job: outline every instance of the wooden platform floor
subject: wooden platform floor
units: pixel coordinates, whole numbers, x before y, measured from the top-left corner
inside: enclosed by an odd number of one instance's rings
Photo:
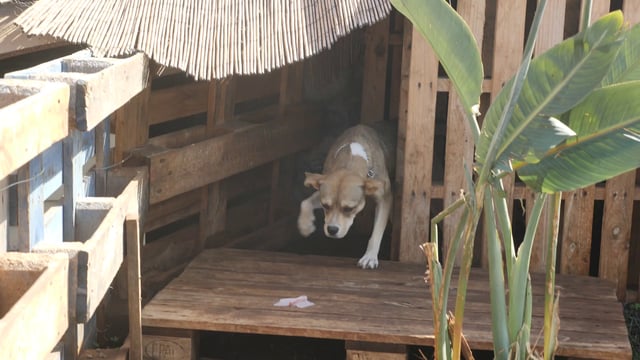
[[[355,266],[356,259],[228,249],[211,249],[203,252],[175,279],[144,307],[142,317],[143,326],[149,327],[324,338],[383,343],[433,346],[433,333],[430,294],[423,280],[424,266],[383,261],[378,270],[362,270]],[[560,293],[560,326],[558,355],[589,358],[616,359],[632,358],[621,304],[616,301],[614,285],[592,277],[557,276]],[[465,316],[464,331],[473,349],[491,350],[490,316],[488,274],[479,269],[473,269],[469,286]],[[543,320],[543,276],[534,276],[534,312],[532,342],[536,340]],[[305,309],[272,306],[278,299],[306,295],[316,305]]]

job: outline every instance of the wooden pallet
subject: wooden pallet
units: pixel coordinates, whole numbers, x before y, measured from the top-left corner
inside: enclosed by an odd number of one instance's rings
[[[176,278],[143,308],[142,323],[145,328],[145,356],[170,354],[169,359],[188,358],[195,355],[189,352],[195,347],[196,331],[214,331],[337,339],[360,343],[432,346],[434,342],[430,293],[423,280],[425,266],[383,261],[377,271],[365,271],[356,267],[355,259],[228,249],[211,249],[203,252]],[[601,279],[579,276],[557,275],[557,286],[560,293],[560,326],[558,355],[573,357],[619,359],[632,357],[621,306],[616,298],[614,285]],[[480,269],[474,269],[469,284],[464,332],[473,349],[488,350],[492,348],[488,274]],[[534,275],[534,307],[532,341],[536,339],[543,321],[544,276]],[[273,307],[277,299],[305,295],[316,305],[305,309]]]

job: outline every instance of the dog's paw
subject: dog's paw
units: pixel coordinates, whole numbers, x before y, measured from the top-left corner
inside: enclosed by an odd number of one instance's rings
[[[307,237],[314,232],[316,228],[314,224],[314,220],[316,220],[312,217],[310,218],[308,217],[300,216],[298,219],[298,227],[299,231],[302,236]]]
[[[378,266],[378,260],[377,255],[373,254],[374,255],[366,254],[358,261],[358,266],[364,269],[376,269]]]

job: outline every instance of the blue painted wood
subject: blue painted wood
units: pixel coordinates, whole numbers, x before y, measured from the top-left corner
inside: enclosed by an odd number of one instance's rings
[[[73,129],[71,129],[68,137],[63,140],[63,183],[64,191],[63,214],[63,237],[64,241],[75,241],[75,210],[77,201],[82,198],[91,195],[95,192],[95,188],[86,185],[91,181],[85,181],[84,166],[89,159],[94,155],[95,141],[95,132],[91,131],[87,132],[83,132]]]
[[[43,195],[45,199],[47,199],[62,186],[63,179],[62,170],[62,141],[59,141],[50,147],[41,154],[44,169],[43,178]]]
[[[44,207],[43,164],[43,155],[39,155],[18,170],[18,181],[25,181],[18,185],[18,244],[11,244],[12,250],[28,252],[38,243],[44,241]]]

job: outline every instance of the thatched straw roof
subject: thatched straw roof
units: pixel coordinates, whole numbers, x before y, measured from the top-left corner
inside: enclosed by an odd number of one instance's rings
[[[141,50],[161,65],[179,68],[199,79],[222,78],[232,74],[248,74],[261,73],[311,56],[330,46],[353,29],[374,23],[388,15],[391,9],[390,0],[98,0],[39,0],[16,19],[16,23],[31,35],[52,35],[71,42],[88,44],[103,56],[117,56]]]

